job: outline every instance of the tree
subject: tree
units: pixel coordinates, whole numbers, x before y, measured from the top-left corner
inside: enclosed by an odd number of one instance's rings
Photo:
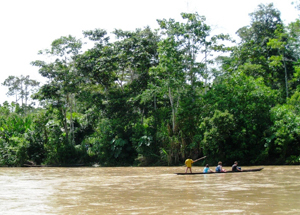
[[[66,37],[61,37],[57,39],[52,42],[50,51],[47,49],[38,53],[40,54],[49,55],[51,58],[56,58],[53,62],[49,63],[42,61],[36,61],[32,62],[32,65],[40,67],[39,72],[43,77],[45,77],[49,79],[47,84],[43,85],[36,96],[40,101],[45,100],[49,101],[51,105],[60,109],[61,119],[64,129],[66,136],[66,140],[70,143],[74,144],[74,125],[72,117],[73,115],[74,98],[77,91],[77,86],[80,81],[79,77],[77,77],[77,72],[75,68],[73,60],[78,55],[81,48],[82,44],[81,40],[78,40],[70,35]],[[70,113],[70,129],[68,129],[67,116],[67,111],[71,112]]]
[[[20,83],[20,79],[14,76],[9,76],[2,84],[2,85],[10,87],[9,88],[9,90],[7,94],[8,96],[12,96],[15,95],[16,97],[16,104],[20,98],[18,98],[18,96],[20,92],[20,88],[19,83]]]
[[[289,95],[289,88],[293,92],[295,89],[295,84],[299,83],[299,80],[296,79],[299,75],[297,71],[298,69],[297,62],[300,56],[298,52],[299,42],[299,32],[298,32],[300,22],[296,21],[295,23],[291,23],[287,28],[283,29],[279,29],[275,31],[275,37],[268,42],[267,45],[273,48],[278,50],[278,54],[270,57],[270,66],[277,68],[284,68],[285,79],[286,99],[288,99]],[[294,70],[292,62],[294,65]],[[295,73],[294,71],[295,68]]]
[[[266,144],[266,151],[269,156],[269,163],[288,164],[296,164],[300,163],[300,156],[299,158],[300,148],[299,144],[300,138],[300,94],[298,90],[287,100],[287,103],[281,105],[279,104],[271,109],[271,119],[273,123],[270,129],[272,131],[271,135],[267,135],[265,146]]]
[[[105,158],[101,155],[101,159],[108,160],[113,156],[117,163],[131,160],[136,151],[141,137],[153,134],[147,132],[144,126],[144,120],[151,109],[149,102],[141,102],[140,94],[147,88],[149,80],[149,69],[153,66],[157,64],[157,43],[159,39],[157,34],[148,27],[132,31],[124,31],[117,28],[113,33],[116,37],[116,42],[110,43],[104,30],[97,29],[93,31],[85,32],[86,36],[96,41],[94,47],[76,58],[76,66],[80,76],[86,80],[86,83],[90,83],[91,86],[81,85],[80,90],[84,97],[79,96],[81,101],[98,112],[97,119],[99,123],[94,129],[98,131],[104,121],[110,125],[110,132],[103,131],[106,129],[101,129],[103,133],[96,133],[97,138],[104,140],[99,148],[105,153]]]
[[[236,48],[232,56],[234,57],[235,61],[232,66],[236,69],[247,64],[249,75],[256,77],[263,77],[267,86],[279,90],[282,94],[282,98],[286,98],[286,85],[284,68],[289,69],[292,65],[287,65],[284,67],[274,67],[272,64],[272,58],[280,56],[278,48],[267,45],[272,39],[276,38],[276,35],[283,33],[283,23],[281,19],[279,10],[274,8],[273,4],[263,5],[261,3],[256,11],[250,14],[251,18],[251,22],[249,27],[247,26],[239,29],[237,32],[241,39],[241,43]],[[249,65],[254,65],[261,68],[259,70],[253,69],[255,68],[250,69]],[[292,76],[289,75],[288,79]]]
[[[161,80],[159,85],[160,87],[161,93],[167,95],[169,98],[172,114],[172,130],[175,134],[175,127],[176,109],[178,108],[179,100],[179,93],[180,89],[184,84],[185,78],[183,70],[183,60],[182,55],[183,57],[182,51],[178,50],[179,44],[175,42],[174,38],[167,38],[159,43],[159,49],[158,47],[159,57],[159,65],[154,68],[152,74]]]
[[[39,86],[39,82],[35,80],[31,79],[29,79],[29,75],[25,76],[21,75],[20,77],[12,76],[10,76],[1,84],[10,88],[7,94],[8,96],[12,96],[15,95],[16,97],[16,104],[21,98],[21,104],[23,107],[24,101],[25,98],[25,104],[27,107],[27,102],[29,98],[30,93],[30,89],[31,87],[31,92],[35,87]]]
[[[199,98],[202,93],[206,93],[209,83],[210,73],[209,68],[214,62],[213,55],[220,51],[227,50],[225,46],[219,42],[230,38],[226,35],[220,35],[210,36],[210,28],[205,22],[205,17],[197,15],[199,14],[182,13],[183,22],[178,22],[173,19],[165,20],[158,20],[163,36],[158,48],[159,56],[159,64],[150,71],[154,81],[149,85],[149,89],[145,91],[145,97],[149,95],[149,91],[152,91],[153,95],[158,96],[157,100],[165,101],[167,97],[169,101],[167,104],[169,107],[170,118],[166,118],[166,125],[171,127],[168,134],[170,143],[168,147],[175,150],[164,150],[174,155],[175,162],[180,153],[182,160],[187,151],[200,154],[198,129],[199,117],[198,112],[200,103]]]
[[[195,89],[196,86],[201,86],[203,85],[202,81],[205,80],[205,93],[208,84],[210,75],[208,70],[210,65],[214,64],[215,53],[220,52],[224,52],[229,50],[222,42],[226,40],[231,41],[230,36],[222,34],[210,36],[211,28],[205,22],[206,20],[204,16],[201,16],[197,13],[181,13],[184,23],[176,22],[172,19],[166,20],[158,20],[159,25],[163,31],[162,33],[174,38],[176,42],[180,44],[178,48],[179,49],[184,52],[183,56],[184,66],[184,70],[186,73],[186,81],[190,83],[192,89]]]
[[[269,129],[272,124],[270,117],[270,110],[278,101],[275,91],[264,85],[263,78],[254,79],[253,77],[245,75],[242,71],[238,71],[230,76],[226,76],[212,85],[212,89],[204,96],[205,104],[201,111],[202,117],[206,119],[204,124],[200,127],[204,136],[202,143],[205,151],[214,154],[214,157],[224,158],[224,161],[231,160],[247,160],[247,162],[253,164],[267,161],[267,159],[264,154],[264,137],[270,133]],[[223,118],[229,118],[225,122]],[[219,153],[215,150],[219,148]]]

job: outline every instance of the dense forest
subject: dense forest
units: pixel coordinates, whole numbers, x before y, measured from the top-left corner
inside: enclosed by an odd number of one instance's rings
[[[220,160],[226,165],[231,165],[236,159],[242,165],[275,164],[300,164],[300,19],[285,26],[281,19],[279,10],[269,4],[260,6],[250,15],[251,21],[248,25],[237,30],[239,42],[233,41],[227,34],[211,35],[211,27],[206,24],[205,18],[196,13],[182,13],[182,22],[171,19],[157,20],[160,28],[153,30],[147,27],[133,31],[125,31],[118,29],[108,34],[103,28],[83,32],[84,37],[90,41],[91,48],[84,50],[84,42],[72,36],[62,36],[52,42],[50,48],[39,52],[46,60],[33,60],[32,65],[38,67],[40,75],[48,80],[43,86],[28,76],[15,77],[10,75],[2,84],[8,87],[8,95],[15,96],[16,101],[11,103],[5,102],[0,106],[0,166],[95,164],[102,166],[132,166],[182,165],[186,158],[196,158],[207,155],[205,162],[214,165]]]

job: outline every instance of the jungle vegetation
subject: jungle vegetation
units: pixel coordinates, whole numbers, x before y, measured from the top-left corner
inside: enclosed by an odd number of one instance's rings
[[[83,32],[84,37],[93,43],[93,47],[83,51],[83,41],[72,36],[63,36],[53,41],[49,48],[38,52],[43,56],[47,56],[50,61],[35,60],[31,64],[39,68],[39,74],[47,79],[47,83],[41,86],[28,76],[15,77],[10,75],[2,84],[8,87],[8,95],[17,97],[13,103],[4,102],[0,107],[0,166],[22,166],[26,164],[42,165],[85,164],[90,165],[96,163],[102,166],[132,166],[182,165],[186,158],[196,158],[207,155],[206,163],[216,164],[221,159],[224,165],[230,165],[237,159],[241,165],[281,164],[300,164],[300,19],[285,25],[281,19],[279,10],[270,4],[260,6],[250,15],[251,21],[248,25],[237,30],[240,42],[233,41],[228,34],[211,35],[211,27],[206,24],[206,19],[198,14],[182,13],[182,20],[167,19],[157,20],[160,28],[155,30],[148,27],[131,31],[116,30],[110,34],[103,29],[96,29]],[[29,100],[39,105],[33,105]]]

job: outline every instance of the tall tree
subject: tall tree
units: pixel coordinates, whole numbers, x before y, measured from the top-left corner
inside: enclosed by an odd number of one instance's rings
[[[39,73],[44,77],[48,78],[48,82],[42,86],[38,94],[36,94],[36,98],[49,101],[51,105],[59,108],[63,117],[61,118],[62,122],[66,135],[67,141],[74,144],[74,123],[72,119],[74,102],[74,96],[77,92],[76,88],[80,80],[77,76],[77,72],[74,65],[74,59],[79,53],[82,46],[81,40],[78,40],[70,35],[66,37],[61,37],[53,41],[51,45],[51,50],[47,49],[38,53],[47,55],[55,59],[53,62],[47,63],[43,61],[35,61],[31,64],[39,67]],[[68,110],[70,113],[70,129],[68,129],[67,116]],[[69,133],[71,134],[69,137]]]
[[[13,76],[9,76],[2,84],[3,85],[9,87],[9,90],[7,94],[9,96],[16,96],[16,102],[15,100],[16,104],[20,98],[19,99],[20,90],[21,92],[20,85],[20,79],[17,77]]]
[[[156,81],[152,83],[152,89],[157,95],[161,94],[160,101],[165,97],[169,98],[170,118],[172,130],[169,134],[172,139],[173,145],[180,145],[181,151],[173,152],[169,154],[176,154],[180,153],[184,156],[186,148],[199,151],[199,137],[197,134],[197,123],[199,123],[198,113],[199,95],[206,92],[209,81],[210,72],[209,69],[210,65],[214,63],[213,55],[220,51],[227,50],[222,41],[230,38],[226,35],[220,35],[210,36],[211,28],[205,22],[205,17],[189,13],[182,13],[182,22],[175,21],[174,19],[168,19],[158,20],[164,38],[159,44],[159,65],[152,69],[151,74]]]
[[[25,76],[21,75],[20,77],[12,76],[10,76],[1,84],[10,88],[7,94],[8,96],[12,96],[15,95],[16,97],[16,104],[21,98],[21,105],[25,104],[27,107],[28,98],[29,100],[30,91],[32,91],[35,87],[39,86],[39,82],[35,80],[32,79],[31,80],[29,75]]]
[[[285,98],[286,96],[285,72],[283,67],[275,67],[271,64],[271,60],[270,60],[272,56],[279,56],[278,48],[268,46],[268,42],[276,37],[276,33],[282,33],[283,29],[283,23],[280,16],[280,11],[274,8],[273,4],[269,4],[265,5],[259,5],[257,10],[250,14],[251,20],[250,26],[246,26],[238,30],[237,33],[241,38],[241,42],[234,52],[233,56],[235,57],[235,69],[238,67],[242,68],[247,64],[247,70],[248,74],[254,77],[263,77],[266,84],[272,88],[279,90],[282,94],[282,98]],[[261,69],[256,69],[259,67]]]

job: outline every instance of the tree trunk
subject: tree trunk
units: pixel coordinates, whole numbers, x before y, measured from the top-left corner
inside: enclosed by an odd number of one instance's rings
[[[72,107],[73,107],[72,101],[73,103],[73,95],[71,94],[69,99],[70,109],[70,136],[72,145],[75,145],[74,132],[74,124],[72,116],[73,111]]]
[[[64,110],[64,107],[61,107],[61,110],[64,118],[63,121],[64,127],[66,134],[66,138],[69,142],[69,137],[68,133],[67,122],[66,110]]]
[[[172,113],[172,130],[174,134],[175,131],[175,115],[174,102],[173,97],[171,93],[171,89],[169,86],[169,97],[171,105]]]

